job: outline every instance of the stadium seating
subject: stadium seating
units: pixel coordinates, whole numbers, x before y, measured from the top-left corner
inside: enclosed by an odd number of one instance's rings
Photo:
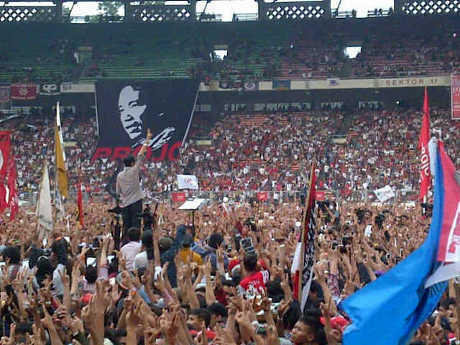
[[[225,81],[252,81],[278,79],[309,79],[335,77],[349,78],[394,76],[447,74],[458,68],[460,62],[458,40],[452,34],[460,26],[450,19],[446,24],[437,26],[431,37],[414,31],[409,24],[403,31],[401,22],[366,31],[366,23],[340,27],[327,31],[318,23],[309,25],[291,24],[244,23],[148,24],[1,24],[3,36],[10,39],[0,41],[0,82],[23,81],[65,81],[72,80],[93,81],[99,78],[123,78],[148,79],[192,77]],[[362,50],[356,59],[348,59],[343,52],[349,41],[362,46]],[[221,61],[212,57],[213,49],[218,45],[227,47],[228,55]],[[89,47],[89,58],[76,61],[75,54],[82,47]],[[393,40],[398,35],[403,35],[401,40]]]

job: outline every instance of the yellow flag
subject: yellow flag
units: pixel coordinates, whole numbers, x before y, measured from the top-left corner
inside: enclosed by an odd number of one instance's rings
[[[57,119],[55,129],[55,150],[56,174],[57,174],[56,178],[58,186],[59,191],[62,196],[68,198],[68,187],[67,172],[66,168],[63,148],[62,137],[60,125],[60,121],[59,102],[57,105]]]

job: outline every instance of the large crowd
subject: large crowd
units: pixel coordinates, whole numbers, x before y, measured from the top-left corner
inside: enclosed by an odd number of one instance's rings
[[[351,321],[340,309],[340,302],[357,290],[376,279],[419,247],[425,238],[430,224],[430,208],[417,202],[407,203],[403,195],[386,204],[370,202],[373,190],[388,184],[400,191],[416,191],[418,187],[417,144],[422,115],[416,110],[356,110],[353,114],[332,110],[250,114],[228,114],[213,122],[205,114],[197,115],[190,139],[176,162],[141,162],[143,187],[149,200],[153,194],[176,190],[175,173],[192,173],[197,176],[202,190],[228,197],[209,202],[193,215],[168,202],[160,202],[158,207],[146,202],[141,227],[124,229],[121,217],[108,211],[115,206],[115,202],[93,198],[84,199],[82,226],[75,215],[76,204],[66,202],[67,218],[56,218],[53,231],[45,231],[39,224],[33,208],[22,207],[15,220],[0,222],[0,272],[1,344],[62,345],[66,344],[95,345],[125,344],[210,345],[326,345],[341,344],[344,331]],[[79,179],[84,182],[87,194],[108,193],[103,189],[119,164],[105,159],[90,161],[96,145],[95,119],[66,116],[62,122],[71,187]],[[325,201],[317,201],[314,275],[304,311],[294,297],[292,267],[296,245],[301,232],[305,198],[290,198],[295,191],[306,191],[312,160],[317,160],[317,189],[331,191]],[[37,190],[45,158],[53,166],[53,120],[12,119],[6,126],[14,129],[13,138],[20,190],[24,192]],[[447,345],[459,337],[455,287],[452,280],[436,310],[413,337],[411,345]],[[442,139],[455,165],[459,166],[459,129],[447,110],[432,108],[431,113],[432,134]],[[263,191],[289,195],[270,202],[259,202],[254,197],[240,197],[249,191]],[[210,138],[211,146],[198,146],[193,137]]]
[[[400,77],[440,75],[449,74],[460,69],[460,60],[457,36],[448,30],[441,30],[429,37],[418,33],[407,34],[406,40],[398,41],[391,39],[394,35],[400,35],[397,30],[391,28],[374,33],[370,33],[362,39],[359,53],[351,58],[345,48],[349,39],[346,33],[330,33],[326,28],[314,30],[307,30],[301,30],[289,39],[263,44],[254,39],[239,37],[235,37],[230,45],[228,54],[219,68],[213,75],[222,80],[263,80],[275,78],[296,80],[334,78],[355,78]],[[252,65],[263,65],[263,73],[258,73],[251,69]],[[217,67],[208,66],[208,70],[215,72]]]
[[[192,217],[186,212],[175,209],[166,203],[159,206],[154,215],[144,215],[142,229],[130,228],[120,240],[121,227],[117,217],[107,212],[111,204],[92,202],[85,204],[84,227],[78,225],[76,217],[56,222],[54,230],[43,238],[38,230],[34,213],[23,209],[13,223],[3,223],[0,236],[2,261],[0,280],[2,326],[0,330],[2,344],[60,345],[65,344],[126,344],[131,345],[176,344],[180,345],[201,344],[232,345],[249,344],[272,345],[280,344],[313,345],[340,344],[343,331],[351,321],[337,307],[343,299],[380,276],[418,247],[425,238],[430,220],[419,205],[409,208],[400,204],[389,206],[350,202],[318,204],[316,217],[317,235],[315,242],[316,252],[313,280],[305,309],[301,312],[299,302],[293,298],[293,283],[290,271],[300,228],[303,206],[298,202],[288,202],[273,206],[267,204],[236,202],[228,200],[225,208],[218,204],[206,205]],[[451,283],[435,312],[414,335],[411,345],[451,344],[458,326],[454,287]]]
[[[169,197],[169,192],[177,190],[175,175],[185,172],[196,174],[200,182],[200,190],[221,196],[252,193],[260,191],[269,192],[273,199],[274,194],[289,196],[304,190],[308,180],[306,174],[313,158],[317,159],[318,188],[341,198],[357,201],[375,197],[372,192],[387,185],[392,186],[399,194],[400,201],[414,200],[418,186],[417,161],[417,140],[421,124],[421,112],[412,110],[362,110],[347,115],[339,110],[331,110],[288,113],[243,115],[239,114],[229,114],[214,122],[206,121],[207,114],[196,114],[190,137],[179,159],[174,162],[146,162],[142,174],[143,186],[150,196]],[[89,196],[106,195],[105,187],[122,163],[105,159],[91,160],[97,145],[97,140],[95,119],[84,120],[71,116],[63,122],[64,140],[73,144],[66,151],[71,190],[75,190],[76,180],[82,181]],[[45,156],[53,167],[54,153],[51,126],[38,119],[25,121],[20,127],[13,119],[8,125],[16,129],[13,137],[18,169],[18,179],[20,192],[37,192]],[[460,140],[458,124],[450,119],[449,111],[445,109],[432,109],[432,134],[444,140],[449,153],[457,167],[460,165],[458,148]],[[197,136],[211,139],[211,146],[199,146],[192,140]],[[334,135],[340,131],[344,141],[334,141]]]

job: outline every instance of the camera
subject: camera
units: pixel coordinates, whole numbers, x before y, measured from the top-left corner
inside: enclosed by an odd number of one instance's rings
[[[242,247],[246,254],[253,253],[255,252],[255,250],[253,246],[252,239],[250,238],[245,238],[243,239],[242,239],[240,243],[241,243],[241,247]]]
[[[138,213],[137,216],[139,219],[143,219],[144,227],[144,229],[152,229],[154,222],[154,217],[149,207],[146,207],[142,213]]]

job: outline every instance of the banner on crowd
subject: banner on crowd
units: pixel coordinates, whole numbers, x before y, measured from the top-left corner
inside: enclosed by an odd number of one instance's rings
[[[9,101],[10,99],[10,86],[1,86],[0,84],[0,103],[4,103]]]
[[[53,83],[50,83],[46,84],[41,84],[40,87],[40,95],[50,96],[59,95],[60,93],[60,88],[58,84]]]
[[[451,79],[451,101],[452,119],[455,120],[460,120],[460,74],[452,74]]]
[[[257,195],[257,200],[262,201],[267,201],[268,199],[268,192],[258,192]]]
[[[198,180],[196,176],[194,175],[177,175],[178,188],[181,189],[189,189],[196,190],[199,188],[198,185]]]
[[[380,202],[384,202],[394,197],[395,195],[395,194],[392,188],[388,185],[385,186],[385,187],[375,190],[374,192],[376,196],[379,200]]]
[[[10,87],[10,98],[16,100],[32,100],[36,99],[37,95],[37,85],[35,84],[12,84]]]
[[[144,81],[125,80],[101,80],[96,83],[96,97],[99,138],[98,146],[92,160],[106,158],[112,160],[122,159],[131,154],[136,154],[145,142],[147,129],[151,129],[153,137],[149,143],[145,159],[155,161],[176,160],[181,146],[185,140],[193,116],[193,112],[198,94],[198,81],[187,79]]]
[[[177,202],[185,202],[186,200],[186,196],[185,192],[175,192],[171,194],[172,201],[176,203]]]
[[[318,190],[317,192],[316,190],[316,201],[325,201],[326,199],[326,191],[322,190]]]

